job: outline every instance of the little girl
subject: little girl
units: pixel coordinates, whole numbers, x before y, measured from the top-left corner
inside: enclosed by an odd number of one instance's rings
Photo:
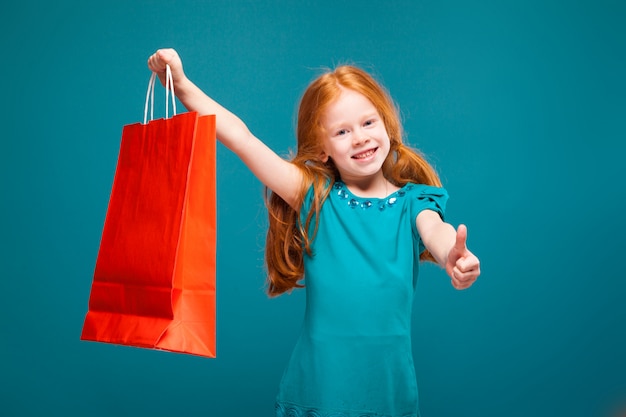
[[[276,404],[276,416],[347,417],[419,417],[417,387],[411,347],[410,330],[411,312],[420,259],[433,261],[445,268],[455,289],[465,289],[472,285],[480,273],[478,258],[466,248],[467,228],[461,224],[457,230],[442,220],[447,196],[435,171],[420,154],[403,145],[401,124],[395,106],[385,90],[366,72],[351,66],[342,66],[317,78],[305,91],[299,107],[297,130],[297,155],[290,161],[284,160],[253,135],[239,118],[207,96],[185,76],[180,58],[174,49],[158,51],[148,59],[148,65],[164,83],[166,63],[171,67],[176,95],[188,110],[216,116],[217,138],[238,155],[267,188],[269,223],[266,246],[269,294],[273,296],[306,285],[306,309],[302,331],[282,378]]]

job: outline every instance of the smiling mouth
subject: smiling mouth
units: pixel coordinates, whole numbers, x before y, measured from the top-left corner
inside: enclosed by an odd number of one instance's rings
[[[352,159],[364,159],[369,157],[376,153],[376,152],[378,148],[374,148],[352,156]]]

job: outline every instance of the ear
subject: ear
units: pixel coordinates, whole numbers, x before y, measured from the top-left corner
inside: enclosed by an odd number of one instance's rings
[[[320,144],[320,152],[318,157],[319,157],[321,162],[325,164],[328,160],[330,157],[330,156],[326,151],[326,149],[324,149],[324,144]]]

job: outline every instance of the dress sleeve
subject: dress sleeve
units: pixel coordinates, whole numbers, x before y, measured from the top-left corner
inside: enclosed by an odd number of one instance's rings
[[[416,216],[422,211],[427,209],[437,212],[444,221],[445,219],[445,210],[448,197],[448,193],[444,188],[424,185],[416,185],[414,191],[411,196],[412,200],[411,209],[412,229],[413,227],[414,236],[419,240],[419,253],[421,254],[425,249],[425,247],[418,232],[416,224]]]

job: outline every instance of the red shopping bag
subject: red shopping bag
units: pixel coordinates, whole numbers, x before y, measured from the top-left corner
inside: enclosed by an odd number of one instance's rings
[[[199,116],[194,111],[163,119],[124,126],[119,156],[92,284],[87,315],[84,322],[81,339],[85,340],[156,349],[212,357],[216,356],[215,288],[216,254],[215,115]],[[151,81],[154,95],[154,75]]]

